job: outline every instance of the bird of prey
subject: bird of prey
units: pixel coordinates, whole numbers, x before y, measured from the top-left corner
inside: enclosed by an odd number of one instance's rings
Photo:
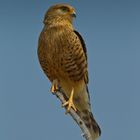
[[[85,123],[91,135],[93,140],[100,136],[101,132],[100,128],[93,116],[91,110],[90,100],[87,86],[88,82],[88,75],[87,54],[86,47],[83,39],[79,32],[74,29],[73,24],[73,20],[76,16],[75,9],[71,6],[67,4],[57,4],[50,7],[46,13],[44,19],[44,27],[40,35],[38,45],[38,56],[40,64],[44,72],[52,83],[51,91],[54,93],[58,90],[59,86],[63,90],[67,98],[67,102],[62,105],[66,107],[68,113],[71,107],[78,113],[80,117]]]

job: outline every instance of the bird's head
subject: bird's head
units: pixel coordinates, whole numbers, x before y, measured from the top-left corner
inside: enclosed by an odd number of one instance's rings
[[[52,20],[53,22],[53,19],[57,21],[54,22],[58,22],[60,21],[61,23],[61,20],[65,20],[71,23],[72,23],[74,17],[75,18],[76,16],[75,9],[71,6],[67,4],[58,4],[51,6],[48,10],[45,15],[44,22],[44,24],[47,23],[47,20]]]

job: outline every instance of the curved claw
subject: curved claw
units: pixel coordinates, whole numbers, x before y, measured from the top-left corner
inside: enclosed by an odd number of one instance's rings
[[[53,80],[51,88],[51,92],[54,93],[58,91],[59,89],[59,83],[57,79],[56,79],[54,80]]]
[[[66,113],[68,113],[72,107],[74,110],[74,111],[78,111],[77,110],[73,102],[73,97],[74,91],[73,87],[71,93],[69,100],[63,104],[62,103],[62,107],[63,107],[67,106]]]

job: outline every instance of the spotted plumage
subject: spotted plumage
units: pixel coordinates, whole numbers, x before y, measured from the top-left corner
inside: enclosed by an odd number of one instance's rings
[[[44,72],[52,83],[53,85],[57,81],[64,92],[67,99],[71,98],[71,102],[73,99],[73,106],[81,118],[85,123],[89,130],[93,139],[94,140],[100,135],[101,131],[92,114],[91,111],[90,101],[89,96],[87,84],[88,84],[88,73],[87,54],[86,47],[84,41],[82,37],[73,27],[72,22],[75,15],[75,9],[69,5],[65,4],[58,4],[49,8],[45,15],[44,22],[44,27],[41,33],[39,38],[38,49],[38,56],[40,64]],[[71,97],[71,93],[73,93],[73,97]],[[53,86],[53,90],[55,89]],[[65,104],[69,104],[69,101],[68,103]]]

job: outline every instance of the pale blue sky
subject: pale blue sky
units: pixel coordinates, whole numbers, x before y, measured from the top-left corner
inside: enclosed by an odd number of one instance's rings
[[[74,22],[75,27],[82,35],[87,45],[89,65],[89,89],[91,97],[92,107],[94,111],[94,115],[101,127],[103,133],[99,140],[136,140],[140,139],[139,133],[140,131],[140,112],[139,108],[140,104],[140,1],[136,0],[71,0],[67,1],[49,0],[36,1],[22,0],[0,0],[0,140],[73,140],[80,140],[82,139],[80,130],[70,117],[65,115],[65,110],[61,108],[60,102],[50,92],[50,83],[43,73],[39,65],[37,57],[37,44],[39,34],[43,26],[42,21],[46,10],[53,4],[64,2],[68,3],[74,6],[76,10],[77,16],[76,20]]]

